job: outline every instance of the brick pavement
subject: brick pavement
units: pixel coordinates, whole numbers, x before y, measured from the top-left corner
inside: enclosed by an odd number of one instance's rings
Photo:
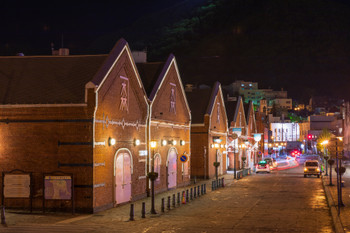
[[[338,202],[337,181],[336,172],[335,174],[334,169],[332,169],[332,184],[335,186],[329,186],[330,180],[330,176],[324,176],[322,177],[325,190],[332,216],[336,231],[337,232],[350,232],[350,173],[348,170],[341,179],[345,181],[344,186],[342,189],[342,200],[345,206],[340,208],[340,213],[338,216]]]
[[[92,217],[92,216],[97,217],[103,214],[108,219],[113,219],[113,221],[128,221],[130,217],[130,203],[124,205],[94,214],[81,214],[61,213],[48,212],[44,214],[40,211],[33,211],[33,214],[24,211],[14,210],[5,210],[6,226],[13,227],[20,225],[32,225],[61,224],[72,223]],[[142,202],[145,202],[146,210],[146,218],[157,216],[163,214],[161,211],[161,201],[164,197],[165,205],[165,214],[167,211],[167,200],[169,195],[171,198],[170,204],[173,209],[172,197],[174,193],[175,195],[176,208],[181,207],[182,203],[179,206],[177,202],[177,193],[182,194],[182,191],[188,190],[190,196],[190,188],[199,187],[203,184],[206,184],[206,191],[207,193],[212,191],[212,180],[197,180],[196,184],[191,184],[190,186],[182,187],[155,195],[155,208],[158,214],[154,215],[150,214],[151,204],[151,197],[149,197],[133,202],[134,206],[134,216],[135,220],[141,219]],[[225,185],[230,185],[237,181],[233,179],[233,174],[226,174],[218,178],[224,178]],[[195,201],[194,194],[191,201]],[[182,202],[182,196],[180,196],[180,202]],[[5,227],[0,225],[0,232],[2,227]]]

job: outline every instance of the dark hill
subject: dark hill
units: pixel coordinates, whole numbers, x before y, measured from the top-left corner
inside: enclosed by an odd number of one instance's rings
[[[150,60],[163,60],[169,52],[174,52],[178,61],[184,82],[202,82],[210,84],[217,80],[225,85],[238,79],[249,81],[258,81],[260,87],[285,88],[293,98],[305,100],[312,95],[325,95],[350,99],[350,94],[347,89],[350,85],[350,5],[343,1],[323,0],[219,0],[209,2],[193,11],[191,15],[163,29],[159,38],[151,43]]]

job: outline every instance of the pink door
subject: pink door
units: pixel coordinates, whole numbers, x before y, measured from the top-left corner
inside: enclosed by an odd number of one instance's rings
[[[131,172],[130,155],[127,153],[119,153],[116,159],[116,163],[115,191],[115,199],[117,204],[118,204],[130,201],[131,197]]]
[[[175,150],[171,150],[168,156],[168,188],[174,188],[176,187],[177,179],[177,155]]]

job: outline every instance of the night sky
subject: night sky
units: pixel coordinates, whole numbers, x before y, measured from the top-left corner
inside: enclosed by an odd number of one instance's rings
[[[0,55],[14,55],[18,52],[22,52],[26,54],[45,54],[50,53],[51,45],[52,41],[55,45],[56,49],[62,46],[70,48],[73,54],[79,54],[90,53],[89,49],[95,41],[104,36],[107,36],[124,29],[131,25],[136,21],[149,14],[153,14],[178,4],[179,0],[151,0],[145,1],[139,0],[130,0],[126,1],[115,1],[108,3],[92,3],[88,1],[61,1],[42,3],[37,3],[30,1],[7,1],[1,5],[0,22],[1,33],[0,44]],[[106,53],[105,48],[99,51],[98,47],[94,49],[96,53]],[[120,38],[114,38],[115,42]]]
[[[121,36],[126,39],[132,49],[147,49],[149,61],[164,61],[170,52],[175,54],[184,82],[213,84],[217,80],[225,85],[237,80],[256,81],[261,88],[287,89],[292,98],[308,101],[312,95],[325,95],[349,100],[350,74],[350,2],[343,0],[220,0],[215,1],[205,0],[128,0],[109,3],[95,3],[70,1],[48,2],[44,4],[35,3],[28,1],[5,1],[0,10],[0,56],[13,56],[20,52],[26,55],[45,55],[51,53],[51,42],[56,50],[62,46],[69,48],[71,54],[107,54]]]

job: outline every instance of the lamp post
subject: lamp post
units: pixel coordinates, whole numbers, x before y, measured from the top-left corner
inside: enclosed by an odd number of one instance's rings
[[[328,140],[324,140],[324,141],[320,143],[323,145],[324,153],[325,156],[324,157],[326,165],[326,172],[325,176],[328,176],[328,161],[327,163],[328,158],[327,154],[326,145],[327,145],[329,141]]]
[[[151,141],[150,144],[150,146],[152,150],[151,172],[149,174],[148,172],[148,177],[151,181],[151,189],[152,193],[151,200],[151,214],[157,214],[156,210],[155,212],[154,199],[154,195],[155,197],[154,190],[154,182],[157,178],[158,177],[158,173],[155,173],[154,170],[154,150],[157,146],[157,142],[155,141]]]

